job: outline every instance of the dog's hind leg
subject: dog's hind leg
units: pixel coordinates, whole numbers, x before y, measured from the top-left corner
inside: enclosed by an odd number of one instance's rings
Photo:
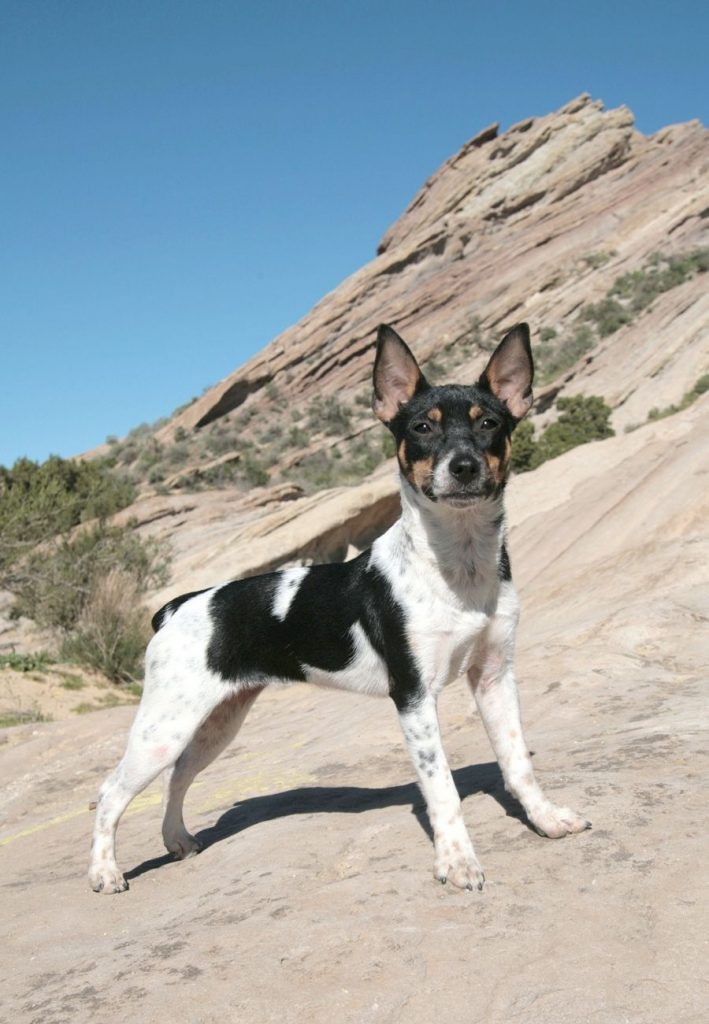
[[[146,684],[142,700],[129,735],[126,751],[118,766],[101,787],[98,800],[89,873],[90,886],[97,892],[112,893],[124,891],[128,886],[116,863],[115,852],[115,833],[120,818],[131,801],[161,772],[175,763],[205,720],[228,693],[227,688],[205,678],[200,687],[194,687],[186,677],[181,681],[179,677],[171,680],[146,676]],[[171,692],[165,696],[168,684]]]
[[[234,739],[244,721],[249,710],[262,688],[239,692],[220,703],[199,728],[190,742],[165,777],[165,811],[162,829],[163,838],[166,848],[180,860],[194,855],[200,851],[201,845],[186,829],[183,818],[183,804],[185,796],[196,775],[207,767]]]

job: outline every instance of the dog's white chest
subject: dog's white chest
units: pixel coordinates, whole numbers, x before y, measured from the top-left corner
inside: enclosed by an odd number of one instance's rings
[[[437,691],[465,672],[472,662],[478,639],[489,624],[491,610],[483,592],[488,588],[470,587],[469,607],[460,607],[457,602],[446,600],[445,594],[427,585],[425,580],[413,573],[402,578],[403,587],[399,588],[399,598],[405,611],[409,643],[419,666],[422,678],[430,689]]]
[[[487,627],[496,609],[499,587],[493,560],[485,571],[472,570],[461,553],[454,567],[444,575],[437,565],[403,555],[395,534],[383,537],[374,545],[373,560],[386,575],[394,595],[403,612],[407,638],[422,680],[429,689],[436,692],[467,670],[473,660],[478,640]]]

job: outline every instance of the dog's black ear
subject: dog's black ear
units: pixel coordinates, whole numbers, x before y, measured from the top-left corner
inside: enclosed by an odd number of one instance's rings
[[[392,327],[383,323],[378,329],[376,355],[373,376],[374,393],[372,405],[374,412],[383,423],[388,424],[393,420],[401,406],[428,385],[413,355],[408,347]]]
[[[530,342],[530,332],[527,323],[520,323],[513,327],[504,337],[492,355],[478,382],[479,386],[489,390],[506,405],[511,415],[517,420],[521,420],[529,410],[533,401],[532,388],[534,368]]]

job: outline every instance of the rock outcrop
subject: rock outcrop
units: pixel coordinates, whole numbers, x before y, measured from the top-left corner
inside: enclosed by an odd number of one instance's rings
[[[171,420],[162,432],[167,438],[179,425],[188,430],[203,426],[244,403],[257,401],[261,389],[274,383],[283,397],[297,402],[312,395],[346,392],[368,380],[376,325],[383,319],[396,325],[424,358],[470,334],[472,325],[494,335],[514,320],[527,319],[534,327],[563,325],[581,305],[601,298],[618,275],[638,268],[654,252],[683,252],[704,245],[709,235],[709,133],[697,122],[671,126],[647,138],[634,129],[632,113],[624,107],[609,111],[585,94],[551,115],[524,120],[499,136],[494,125],[469,142],[425,183],[396,223],[385,234],[375,258],[320,301],[309,314]],[[652,322],[632,324],[608,344],[614,349],[638,351],[639,367],[630,359],[623,379],[606,359],[607,372],[594,375],[593,387],[618,407],[618,424],[643,418],[651,406],[679,400],[706,357],[706,288],[697,280],[679,294],[668,295]],[[583,257],[601,253],[609,255],[603,266],[585,264]],[[657,335],[664,331],[673,336],[670,353]],[[642,383],[646,377],[653,377],[653,394]],[[640,343],[651,332],[651,344]]]
[[[618,276],[640,270],[654,254],[683,254],[705,248],[709,237],[709,133],[697,122],[668,127],[648,138],[637,131],[627,108],[608,111],[585,94],[552,115],[525,120],[500,135],[495,125],[478,134],[430,178],[381,241],[377,257],[323,298],[305,318],[160,428],[163,439],[202,428],[240,405],[257,407],[276,392],[279,401],[297,408],[316,395],[353,395],[369,382],[376,325],[384,319],[397,325],[422,360],[448,352],[453,358],[447,377],[475,378],[486,358],[485,349],[512,321],[529,320],[538,351],[540,331],[570,331],[585,306],[603,300]],[[141,529],[169,537],[175,553],[173,581],[156,597],[284,563],[343,557],[347,550],[368,543],[396,514],[394,465],[384,465],[357,487],[331,490],[283,502],[263,491],[210,490],[192,494],[143,496],[125,515],[145,524]],[[535,412],[542,422],[553,414],[552,400],[564,394],[598,393],[611,405],[616,431],[645,422],[651,409],[677,403],[709,367],[709,298],[703,273],[661,294],[629,323],[600,339],[579,360],[538,391],[542,398]],[[354,431],[382,430],[366,408],[359,407]],[[299,461],[291,451],[282,466]]]

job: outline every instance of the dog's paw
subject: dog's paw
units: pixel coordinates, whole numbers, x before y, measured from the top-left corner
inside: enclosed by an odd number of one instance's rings
[[[167,850],[178,860],[188,859],[195,856],[202,851],[202,847],[201,843],[186,831],[172,836],[164,836],[164,843]]]
[[[93,869],[89,872],[89,882],[91,887],[95,892],[103,894],[113,894],[122,892],[128,890],[129,886],[128,883],[117,867],[113,868],[107,867],[102,867]]]
[[[443,884],[449,882],[458,888],[472,890],[482,890],[485,878],[481,867],[472,850],[464,852],[447,847],[437,852],[434,867],[434,877]]]
[[[568,808],[551,805],[530,817],[535,829],[542,835],[549,838],[561,838],[568,835],[581,832],[591,827],[591,822]]]

